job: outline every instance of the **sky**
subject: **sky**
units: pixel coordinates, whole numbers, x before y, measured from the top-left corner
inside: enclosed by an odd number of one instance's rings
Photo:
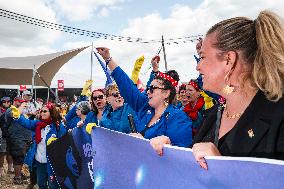
[[[136,38],[141,38],[151,40],[160,40],[163,34],[165,41],[171,38],[175,39],[198,35],[204,35],[211,26],[220,21],[229,18],[239,16],[245,16],[255,20],[261,10],[268,9],[274,11],[283,17],[284,0],[278,0],[183,0],[179,1],[167,0],[53,0],[0,0],[0,8],[43,20],[55,23],[92,31],[97,32]],[[151,43],[147,44],[113,40],[98,39],[85,36],[81,36],[43,28],[1,17],[0,18],[0,57],[17,57],[32,56],[57,52],[92,45],[93,42],[94,47],[104,46],[110,49],[111,55],[127,74],[131,75],[135,60],[144,54],[145,59],[140,76],[142,82],[146,83],[150,73],[149,67],[151,58],[156,54],[161,45],[160,43]],[[184,43],[165,45],[166,55],[168,65],[168,69],[174,69],[179,73],[181,81],[185,82],[197,77],[198,73],[195,68],[196,64],[194,57],[196,41],[188,41]],[[57,80],[63,79],[66,87],[71,86],[79,87],[83,86],[85,80],[90,79],[91,68],[90,47],[79,54],[62,67],[55,76],[52,82],[52,86],[57,86]],[[102,69],[94,58],[93,63],[93,87],[100,87],[104,86],[106,79]],[[160,68],[161,72],[165,70],[163,58],[161,57]]]

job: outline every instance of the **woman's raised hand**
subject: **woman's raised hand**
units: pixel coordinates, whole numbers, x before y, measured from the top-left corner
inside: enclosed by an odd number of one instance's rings
[[[101,55],[104,60],[108,60],[106,59],[110,58],[110,54],[109,50],[111,50],[105,47],[97,47],[96,49],[100,55]]]
[[[160,59],[159,55],[157,55],[153,57],[151,61],[152,67],[154,72],[157,72],[159,69],[159,63]]]

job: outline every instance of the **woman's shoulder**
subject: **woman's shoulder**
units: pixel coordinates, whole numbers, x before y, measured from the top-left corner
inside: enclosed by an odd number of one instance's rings
[[[256,95],[253,101],[250,105],[256,114],[258,113],[261,116],[267,117],[282,116],[284,115],[284,97],[283,97],[276,102],[271,101],[266,98],[265,94],[261,91],[259,91]]]

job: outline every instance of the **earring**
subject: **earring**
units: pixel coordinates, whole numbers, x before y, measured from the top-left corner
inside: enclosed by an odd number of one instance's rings
[[[166,99],[165,101],[164,99],[164,105],[167,107],[169,104]]]
[[[223,93],[228,94],[226,95],[233,93],[235,90],[235,88],[231,86],[227,85],[223,88],[222,92],[223,90]]]
[[[224,87],[222,91],[223,91],[223,93],[227,94],[227,95],[232,93],[235,92],[235,87],[231,86],[233,85],[227,84],[228,82],[228,78],[230,71],[225,77],[225,82],[226,86]]]

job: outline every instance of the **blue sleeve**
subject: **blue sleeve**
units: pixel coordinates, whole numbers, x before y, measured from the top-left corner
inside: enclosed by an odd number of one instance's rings
[[[66,122],[68,122],[65,124],[69,124],[67,123],[70,122],[75,116],[77,116],[76,112],[76,108],[77,108],[75,104],[70,111],[69,109],[69,111],[65,116]]]
[[[76,108],[77,108],[76,106],[79,102],[83,101],[87,101],[87,97],[83,95],[81,95],[80,97],[79,95],[78,101],[77,99],[76,105],[74,105],[71,110],[69,110],[65,117],[65,118],[67,122],[72,120],[73,118],[77,116],[76,113]]]
[[[88,101],[88,97],[85,95],[80,95],[76,103],[77,104],[82,101]]]
[[[189,147],[192,143],[192,122],[184,112],[179,112],[174,115],[173,116],[170,122],[166,132],[166,135],[170,138],[172,146],[173,145],[183,147]]]
[[[134,109],[134,111],[138,112],[142,106],[143,107],[147,102],[148,104],[148,98],[145,94],[141,93],[137,87],[135,86],[133,82],[127,75],[120,67],[118,67],[113,70],[112,75],[115,80],[121,94],[125,99],[130,106]]]
[[[17,122],[22,126],[30,130],[35,130],[36,124],[36,123],[40,121],[38,120],[31,120],[27,119],[22,115],[18,118],[20,119],[14,120]]]
[[[62,123],[59,125],[59,130],[57,134],[57,138],[59,138],[63,136],[66,132],[67,131]]]

